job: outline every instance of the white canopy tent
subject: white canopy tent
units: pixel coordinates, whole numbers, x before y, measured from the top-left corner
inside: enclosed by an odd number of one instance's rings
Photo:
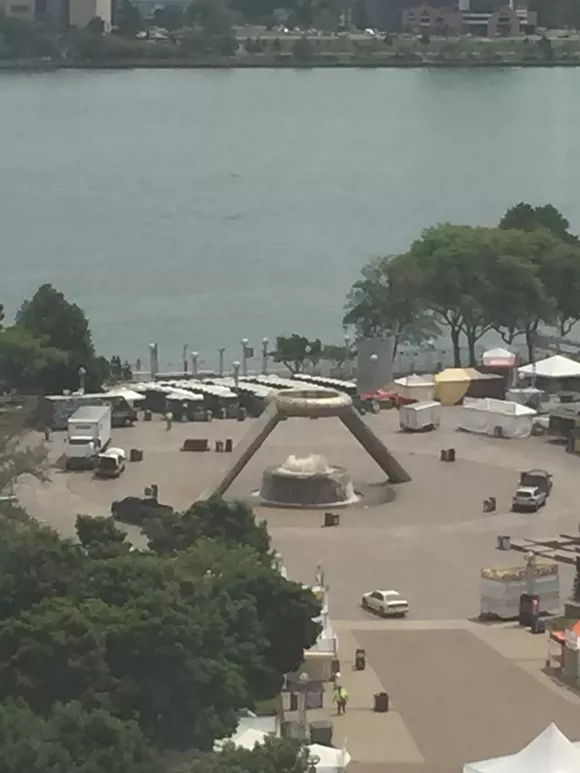
[[[518,403],[488,398],[465,398],[462,406],[459,424],[459,428],[466,431],[498,437],[516,438],[525,438],[530,436],[532,432],[532,417],[536,415],[536,411]]]
[[[516,362],[516,355],[507,349],[501,347],[497,347],[484,352],[482,359],[482,362],[485,367],[494,368],[510,368],[515,366]]]
[[[312,744],[307,747],[309,754],[309,760],[317,773],[342,773],[351,761],[351,756],[345,748],[338,749],[317,744]]]
[[[463,768],[463,773],[577,773],[580,769],[580,749],[566,738],[556,725],[552,723],[535,739],[517,754],[465,764]]]
[[[580,377],[580,363],[562,355],[555,355],[545,359],[523,366],[518,369],[518,374],[525,376],[552,379],[560,379]]]

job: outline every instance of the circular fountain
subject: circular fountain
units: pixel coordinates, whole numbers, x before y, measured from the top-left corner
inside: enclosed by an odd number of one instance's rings
[[[343,467],[329,465],[324,457],[317,455],[302,457],[292,455],[281,465],[269,467],[263,473],[260,493],[261,503],[266,506],[304,508],[341,507],[358,501],[350,476]]]

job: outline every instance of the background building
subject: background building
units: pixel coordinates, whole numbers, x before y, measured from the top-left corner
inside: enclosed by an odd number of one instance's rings
[[[105,29],[110,29],[112,20],[112,4],[111,0],[70,0],[68,6],[68,22],[70,26],[81,28],[85,28],[93,18],[98,17],[102,19],[105,24]]]
[[[537,25],[537,14],[524,7],[516,6],[516,0],[459,0],[439,7],[433,2],[416,5],[402,9],[402,27],[404,31],[416,34],[451,35],[471,34],[476,36],[495,37],[499,35],[514,36],[534,33]]]
[[[5,16],[17,18],[24,20],[30,21],[34,20],[36,11],[36,0],[0,0],[0,10]]]

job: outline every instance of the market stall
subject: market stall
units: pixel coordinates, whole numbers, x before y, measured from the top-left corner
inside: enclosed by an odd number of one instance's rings
[[[503,399],[505,392],[504,382],[501,376],[491,373],[482,373],[473,368],[447,368],[435,376],[435,390],[436,398],[444,405],[450,406],[460,404],[465,397],[493,397],[497,399]]]
[[[532,433],[533,421],[536,411],[518,403],[488,398],[479,399],[466,397],[462,405],[458,428],[465,431],[497,437],[514,438],[528,438]]]
[[[416,374],[412,374],[394,381],[396,393],[403,398],[419,402],[433,401],[435,392],[435,383],[431,376],[424,377]]]

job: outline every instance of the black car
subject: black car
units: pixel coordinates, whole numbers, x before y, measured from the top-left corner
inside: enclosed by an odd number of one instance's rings
[[[162,518],[173,514],[174,510],[171,506],[160,504],[155,497],[127,497],[122,500],[113,502],[111,508],[111,513],[113,518],[122,522],[135,525],[142,525],[145,521],[157,518]]]

